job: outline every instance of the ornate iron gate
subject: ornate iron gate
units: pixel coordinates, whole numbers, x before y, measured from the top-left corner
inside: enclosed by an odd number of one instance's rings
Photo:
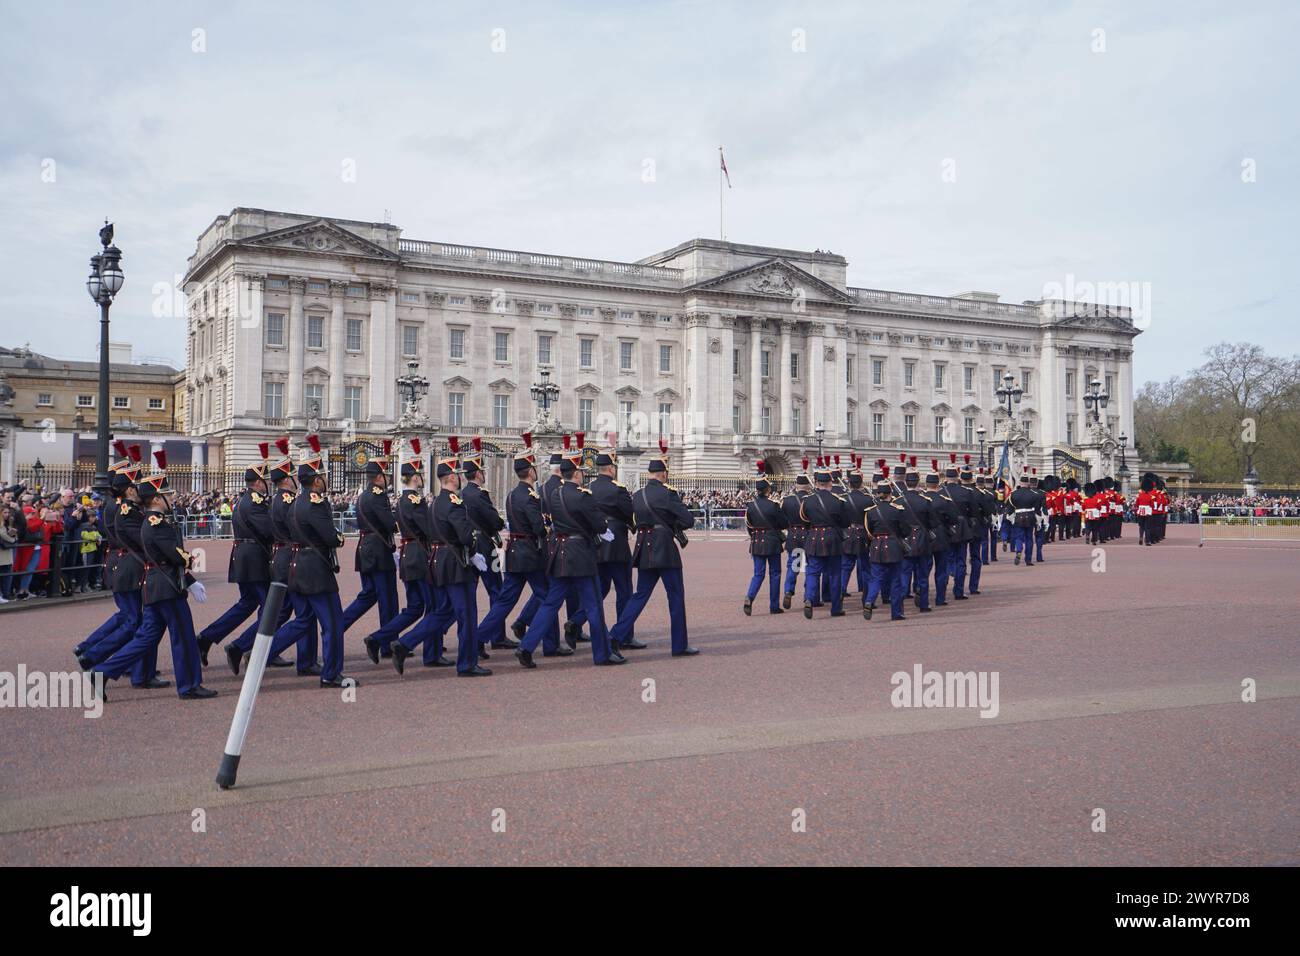
[[[342,445],[328,454],[330,492],[345,493],[360,490],[366,483],[365,467],[373,456],[382,455],[382,445],[376,441],[364,440],[357,440]]]

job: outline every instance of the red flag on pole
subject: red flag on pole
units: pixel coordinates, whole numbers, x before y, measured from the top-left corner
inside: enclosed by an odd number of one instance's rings
[[[729,171],[725,162],[725,158],[722,147],[719,147],[720,161],[720,169],[726,181],[727,187],[731,189],[731,184],[729,176]]]

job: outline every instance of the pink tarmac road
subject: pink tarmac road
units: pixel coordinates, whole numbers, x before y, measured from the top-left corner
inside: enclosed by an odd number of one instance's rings
[[[361,680],[352,703],[287,669],[267,672],[234,791],[219,792],[212,783],[240,686],[215,648],[204,682],[221,693],[211,701],[180,702],[171,690],[136,691],[119,681],[99,720],[71,710],[0,710],[0,862],[7,864],[904,864],[1293,864],[1300,860],[1300,820],[1294,795],[1300,786],[1300,543],[1197,545],[1196,528],[1174,527],[1162,545],[1138,549],[1131,534],[1104,547],[1104,565],[1082,541],[1049,545],[1046,563],[1028,569],[1004,560],[986,568],[980,596],[903,622],[863,621],[854,595],[844,618],[767,615],[763,599],[748,618],[740,610],[750,566],[743,540],[694,540],[685,553],[691,642],[703,652],[690,660],[668,656],[666,602],[656,595],[637,626],[649,646],[620,668],[593,668],[588,652],[523,671],[508,651],[492,653],[493,677],[469,681],[413,663],[404,677],[365,658],[360,638],[378,623],[373,610],[347,636],[347,671]],[[107,601],[0,614],[0,672],[68,670],[72,646],[110,612]],[[896,708],[892,675],[925,670],[997,674],[997,715],[983,718],[976,708]],[[228,542],[207,546],[209,604],[192,606],[200,628],[234,599],[223,578]],[[344,603],[358,589],[357,575],[343,571]],[[1243,682],[1256,688],[1257,701],[1243,703]]]

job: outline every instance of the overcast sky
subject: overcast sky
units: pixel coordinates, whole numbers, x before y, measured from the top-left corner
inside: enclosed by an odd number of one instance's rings
[[[97,314],[82,285],[104,216],[115,220],[127,282],[113,310],[114,341],[131,341],[138,355],[183,359],[183,321],[152,316],[154,289],[183,271],[197,236],[215,217],[239,205],[365,220],[391,219],[409,237],[626,261],[719,231],[717,145],[724,144],[734,187],[728,195],[728,239],[844,254],[851,285],[936,294],[991,290],[1016,303],[1068,283],[1122,283],[1142,300],[1151,324],[1136,344],[1137,383],[1197,366],[1203,347],[1221,340],[1250,340],[1289,355],[1297,345],[1300,113],[1300,4],[1292,3],[708,3],[172,3],[8,5],[0,46],[5,103],[0,115],[0,342],[76,359],[96,356]]]

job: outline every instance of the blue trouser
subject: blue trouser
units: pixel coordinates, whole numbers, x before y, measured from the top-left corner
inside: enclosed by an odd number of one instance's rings
[[[989,562],[992,548],[991,540],[992,528],[981,531],[978,541],[978,558],[981,563],[985,564]]]
[[[841,571],[842,555],[836,554],[823,556],[809,556],[805,577],[805,603],[815,603],[819,597],[829,601],[832,613],[842,612]]]
[[[529,572],[506,572],[502,583],[487,613],[477,627],[477,636],[480,641],[498,645],[505,640],[505,627],[506,619],[516,606],[526,583],[532,590],[523,612],[530,622],[549,587],[544,571],[536,570]]]
[[[471,671],[478,666],[479,652],[479,642],[475,633],[477,621],[476,598],[477,581],[473,579],[467,582],[448,585],[442,588],[451,604],[457,625],[458,648],[457,653],[457,673],[465,673]]]
[[[217,619],[205,627],[200,633],[200,637],[217,644],[232,632],[250,616],[255,614],[264,603],[269,587],[268,582],[252,583],[240,582],[238,586],[239,598],[232,606]],[[257,618],[254,617],[253,633],[256,633]]]
[[[612,587],[615,593],[615,601],[616,617],[622,613],[633,594],[632,569],[630,562],[606,562],[597,564],[598,580],[602,602],[607,597]],[[627,633],[626,640],[634,640],[634,628]]]
[[[31,581],[38,566],[41,552],[43,545],[34,545],[26,567],[22,569],[22,573],[18,583],[18,591],[26,591],[29,589]],[[14,566],[14,574],[19,574],[16,563]]]
[[[317,619],[313,608],[306,596],[290,591],[287,595],[287,602],[292,614],[292,620],[286,620],[286,613],[282,610],[281,621],[273,638],[268,659],[275,657],[292,645],[296,644],[298,673],[302,673],[317,663]]]
[[[663,580],[669,606],[672,652],[678,654],[684,652],[688,645],[688,638],[684,597],[683,573],[681,568],[663,568],[659,569],[638,569],[636,590],[610,632],[611,641],[620,644],[629,638],[636,620],[644,608],[659,581]]]
[[[864,605],[873,605],[885,590],[889,591],[888,600],[890,604],[892,618],[903,617],[903,599],[905,592],[903,563],[901,562],[888,564],[871,563],[868,590]]]
[[[906,559],[910,566],[908,570],[915,590],[919,609],[924,609],[930,607],[929,594],[929,580],[934,561],[934,555],[928,552],[920,556]]]
[[[950,577],[950,548],[934,551],[933,556],[935,595],[934,606],[942,606],[947,604],[946,595]]]
[[[948,572],[951,580],[954,596],[963,597],[965,592],[967,543],[963,541],[950,547],[948,551]]]
[[[113,596],[118,609],[117,613],[81,644],[82,655],[97,663],[107,659],[128,642],[141,625],[143,616],[142,594],[140,590],[125,592],[115,592]],[[107,630],[104,628],[115,621],[115,625]]]
[[[520,646],[531,654],[550,631],[553,638],[560,605],[572,597],[577,601],[590,628],[590,642],[592,646],[593,661],[598,664],[604,663],[610,655],[610,634],[605,625],[598,574],[585,577],[552,577],[533,624],[528,627]]]
[[[857,589],[859,593],[865,595],[869,579],[869,557],[866,551],[856,554],[846,554],[842,556],[841,569],[841,592],[847,596],[849,589],[849,584],[856,568],[857,578]]]
[[[384,571],[360,572],[362,588],[341,615],[342,627],[344,632],[376,604],[379,606],[379,615],[381,627],[399,612],[396,585],[396,570],[391,568]],[[383,651],[388,652],[391,640],[381,642]]]
[[[1026,565],[1034,564],[1034,544],[1033,535],[1035,530],[1031,527],[1021,527],[1017,525],[1012,528],[1012,548],[1018,554],[1024,552]]]
[[[338,591],[331,591],[314,594],[301,595],[306,601],[320,626],[321,646],[321,673],[320,677],[322,681],[335,681],[341,677],[344,657],[343,638],[343,611]]]
[[[124,605],[123,597],[130,592],[114,592],[113,596],[117,609],[113,615],[77,645],[75,651],[80,654],[114,631],[121,627],[127,618],[127,609]],[[1139,528],[1143,527],[1139,522]]]
[[[779,607],[779,594],[781,563],[780,552],[766,556],[751,555],[753,563],[753,574],[746,595],[746,600],[752,602],[760,590],[765,574],[769,581],[769,610],[776,611]]]
[[[417,645],[423,644],[423,664],[431,666],[444,656],[446,631],[456,619],[455,611],[443,588],[437,588],[428,580],[416,582],[421,593],[418,601],[423,610],[423,614],[418,623],[397,640],[409,650],[414,650]]]
[[[1045,530],[1036,527],[1034,537],[1036,545],[1036,560],[1041,562],[1043,559],[1043,545],[1045,541],[1046,534]]]
[[[432,585],[427,577],[422,579],[403,582],[407,604],[368,636],[372,639],[378,641],[381,647],[391,647],[391,643],[426,614],[431,606]]]
[[[104,674],[106,680],[117,679],[128,670],[132,670],[155,654],[164,630],[168,632],[178,695],[183,695],[201,685],[202,674],[191,614],[186,597],[182,596],[144,606],[142,624],[132,639],[108,660],[95,666],[93,670]]]
[[[260,583],[256,585],[261,591],[261,603],[253,620],[233,642],[231,646],[239,648],[245,654],[251,652],[255,642],[264,606],[270,587],[269,583]],[[294,609],[290,594],[282,603],[279,616],[273,627],[273,636],[287,623]],[[298,653],[300,658],[308,656],[311,663],[315,664],[315,633],[313,628],[311,637],[300,639]],[[273,652],[267,660],[274,657]]]
[[[979,590],[982,562],[980,554],[981,539],[986,537],[981,530],[979,539],[969,542],[968,557],[969,572],[968,589],[972,592]]]
[[[787,594],[793,594],[796,589],[797,578],[804,565],[806,558],[801,549],[796,549],[787,552],[787,563],[783,591]],[[795,557],[797,552],[800,557]]]

